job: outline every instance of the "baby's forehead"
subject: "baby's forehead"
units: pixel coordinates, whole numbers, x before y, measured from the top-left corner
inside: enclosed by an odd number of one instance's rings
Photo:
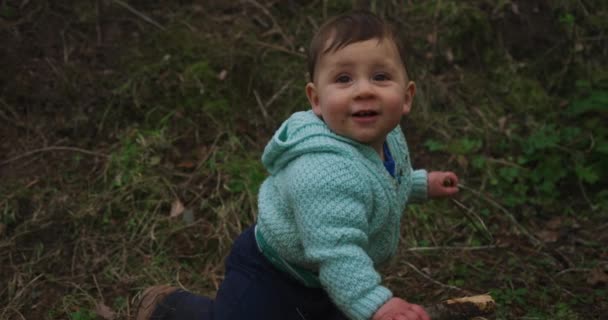
[[[319,53],[319,56],[322,56],[326,54],[335,52],[340,50],[350,45],[362,42],[369,41],[376,41],[378,46],[386,42],[392,44],[397,50],[397,44],[395,40],[390,37],[384,36],[376,36],[368,38],[360,39],[342,39],[338,37],[333,33],[326,39]]]
[[[325,61],[340,62],[335,59],[341,60],[344,59],[351,60],[349,59],[357,60],[360,58],[359,54],[364,53],[365,55],[378,56],[371,52],[365,52],[361,51],[355,52],[348,52],[349,48],[355,46],[361,48],[360,44],[363,46],[364,50],[370,50],[375,51],[377,47],[382,52],[386,52],[387,45],[393,54],[382,55],[382,61],[390,61],[399,60],[394,62],[404,65],[399,53],[399,51],[396,43],[388,38],[383,38],[375,37],[375,38],[360,40],[345,42],[329,38],[323,47],[323,50],[320,50],[316,61],[316,66],[318,66]],[[362,43],[369,42],[369,44],[364,44]]]

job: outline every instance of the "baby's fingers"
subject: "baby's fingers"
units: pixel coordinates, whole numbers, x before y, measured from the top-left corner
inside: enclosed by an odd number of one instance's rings
[[[393,316],[391,320],[426,320],[422,318],[417,314],[417,313],[412,310],[408,310],[406,311],[400,312],[400,313],[394,316]]]
[[[418,317],[418,319],[423,320],[430,320],[430,316],[427,313],[424,308],[419,305],[412,305],[411,309]]]
[[[410,304],[407,309],[400,312],[392,317],[392,320],[430,320],[430,318],[426,312],[421,306],[414,304]]]

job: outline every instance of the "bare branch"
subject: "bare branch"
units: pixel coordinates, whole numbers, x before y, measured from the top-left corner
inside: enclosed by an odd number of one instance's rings
[[[39,153],[53,151],[68,151],[77,152],[98,157],[109,158],[109,155],[79,148],[74,147],[60,146],[54,146],[38,149],[32,150],[22,154],[6,160],[0,162],[0,166],[3,166],[7,164],[26,157]]]
[[[116,3],[125,8],[145,21],[153,25],[163,31],[167,30],[166,29],[166,28],[148,16],[132,7],[127,3],[120,0],[112,0]]]

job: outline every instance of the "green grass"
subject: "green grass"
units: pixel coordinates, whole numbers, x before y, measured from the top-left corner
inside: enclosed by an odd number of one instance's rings
[[[258,187],[267,174],[260,161],[264,146],[280,123],[292,112],[308,108],[303,89],[307,79],[303,50],[322,18],[360,4],[394,21],[409,46],[408,68],[419,89],[411,116],[403,122],[415,167],[456,170],[463,186],[459,198],[409,206],[402,222],[402,245],[393,262],[383,268],[387,285],[406,299],[427,305],[451,297],[490,292],[498,304],[496,319],[577,319],[601,317],[607,309],[605,282],[589,283],[594,269],[606,272],[606,213],[608,198],[606,183],[608,76],[605,35],[608,7],[600,2],[563,1],[515,3],[472,1],[348,1],[268,3],[262,1],[199,7],[188,3],[130,4],[140,13],[162,25],[164,31],[115,3],[105,3],[102,12],[89,3],[74,7],[64,2],[19,6],[0,4],[0,18],[20,22],[0,31],[8,46],[22,51],[8,53],[0,106],[0,155],[0,246],[0,319],[96,319],[96,305],[103,302],[122,320],[133,315],[138,292],[151,284],[173,284],[213,297],[223,275],[223,261],[235,236],[255,220]],[[186,210],[171,218],[171,209],[178,200]],[[46,52],[44,63],[34,53]],[[31,34],[27,42],[15,34]],[[55,149],[50,146],[69,146],[73,149]],[[45,31],[62,29],[63,35]]]

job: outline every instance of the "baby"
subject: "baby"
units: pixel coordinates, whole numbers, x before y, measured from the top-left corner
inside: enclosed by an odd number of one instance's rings
[[[408,202],[417,202],[432,198],[450,196],[457,193],[458,176],[451,172],[429,172],[412,169],[407,145],[399,124],[402,118],[410,112],[417,86],[407,76],[403,48],[389,25],[371,13],[357,11],[338,16],[324,23],[312,40],[308,56],[310,80],[305,89],[312,110],[294,114],[282,124],[265,148],[262,161],[270,174],[261,186],[258,199],[259,209],[257,222],[238,237],[226,262],[226,276],[214,300],[168,286],[155,286],[144,292],[138,319],[300,319],[319,319],[428,320],[429,316],[422,307],[397,297],[383,284],[376,267],[389,260],[397,253],[400,231],[400,220]]]

